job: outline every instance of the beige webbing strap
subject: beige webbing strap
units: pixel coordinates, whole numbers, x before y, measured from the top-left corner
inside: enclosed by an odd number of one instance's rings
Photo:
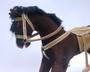
[[[90,65],[84,69],[83,72],[89,72],[90,70]]]
[[[43,37],[36,39],[27,39],[26,42],[31,42],[35,41],[42,40],[46,39],[58,33],[62,28],[62,26],[59,26],[61,27],[57,27],[59,28],[55,31]]]
[[[36,33],[30,36],[27,36],[27,40],[28,39],[36,36],[40,33]],[[23,39],[23,35],[15,35],[16,38]]]
[[[18,17],[18,18],[13,19],[16,21],[21,21],[22,19],[22,17]]]
[[[71,32],[67,32],[65,33],[59,37],[48,44],[44,46],[42,46],[42,52],[44,56],[48,59],[51,59],[46,55],[45,51],[55,45],[60,42],[67,37],[70,33]]]
[[[84,49],[84,45],[82,36],[77,36],[79,47],[81,53]]]
[[[26,20],[34,32],[35,29],[32,23],[28,18],[28,16],[23,13],[22,16],[22,17],[15,18],[15,22],[16,21]]]
[[[29,20],[27,15],[25,15],[26,19],[26,20],[34,32],[35,29],[31,21]]]
[[[24,32],[24,35],[26,35],[26,33],[25,30],[26,28],[25,28],[26,21],[28,22],[29,25],[29,24],[33,31],[35,29],[32,23],[31,22],[28,18],[27,15],[25,15],[24,13],[22,14],[22,18],[20,17],[20,18],[15,18],[15,21],[20,21],[20,20],[23,20],[23,24],[24,26],[23,26],[23,32]],[[57,33],[62,29],[62,26],[59,27],[56,31],[52,32],[51,34],[45,36],[37,39],[30,39],[30,38],[26,39],[26,42],[33,42],[33,41],[43,40],[48,38],[56,34]],[[21,38],[22,39],[24,36],[21,36],[21,35],[16,35],[16,38]],[[25,21],[25,20],[27,20]],[[25,36],[26,37],[26,36]]]
[[[22,19],[23,23],[23,35],[24,39],[27,39],[27,32],[26,25],[25,16],[23,12],[22,17],[23,21]]]
[[[67,32],[65,33],[59,37],[48,44],[44,46],[41,47],[45,50],[46,50],[60,42],[67,37],[70,33],[71,32]]]
[[[23,39],[25,37],[22,35],[15,35],[16,38]],[[27,36],[27,38],[30,38],[30,36]]]
[[[43,55],[48,59],[50,60],[50,58],[46,55],[45,51],[42,51]]]
[[[90,71],[90,65],[88,64],[88,60],[87,49],[88,49],[87,44],[87,43],[86,39],[87,41],[86,37],[87,35],[83,36],[82,36],[84,44],[85,57],[86,61],[86,67],[83,71],[83,72],[87,72]]]

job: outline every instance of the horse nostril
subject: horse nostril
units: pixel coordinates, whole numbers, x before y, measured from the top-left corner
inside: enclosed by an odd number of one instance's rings
[[[25,48],[26,48],[32,43],[29,42],[24,44]]]
[[[19,48],[18,44],[15,45]]]
[[[23,48],[24,44],[23,39],[16,39],[16,41],[17,47],[22,48]]]
[[[26,43],[26,39],[24,39],[23,42]]]
[[[27,47],[26,42],[24,45],[26,49]]]

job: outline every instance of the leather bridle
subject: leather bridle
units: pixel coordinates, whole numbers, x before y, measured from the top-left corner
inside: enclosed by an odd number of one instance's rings
[[[40,38],[37,38],[37,39],[30,39],[35,36],[38,35],[39,33],[36,33],[30,36],[27,36],[27,28],[26,28],[26,21],[34,32],[35,31],[35,28],[30,20],[27,15],[26,15],[23,12],[22,17],[15,18],[15,21],[22,21],[23,24],[23,35],[15,35],[16,36],[16,38],[19,38],[19,39],[24,39],[24,43],[27,43],[27,42],[39,41],[39,40],[44,40],[49,38],[53,36],[56,34],[62,29],[62,26],[59,26],[55,31],[43,37]],[[42,46],[42,52],[43,54],[47,59],[51,59],[46,54],[45,51],[50,48],[49,47],[51,47],[56,44],[57,42],[56,43],[54,41],[53,44],[51,45],[51,42],[48,44],[48,46],[46,47],[46,44],[45,47],[44,46]],[[62,39],[60,38],[60,39],[63,40],[64,38]],[[69,35],[69,34],[68,34]],[[58,41],[59,42],[59,41]],[[55,44],[54,43],[55,43]]]
[[[57,33],[62,29],[62,26],[59,26],[58,29],[51,33],[43,37],[36,39],[30,39],[33,37],[39,34],[39,33],[34,34],[30,36],[27,36],[26,21],[34,32],[35,30],[35,28],[32,23],[29,19],[28,16],[23,13],[22,16],[22,17],[15,18],[15,21],[22,21],[23,23],[23,35],[16,35],[16,38],[23,39],[26,41],[24,42],[31,42],[35,41],[44,40],[50,37],[51,37]]]
[[[26,40],[29,38],[31,37],[29,36],[27,36],[27,35],[26,22],[30,25],[31,28],[34,32],[35,29],[33,25],[29,19],[28,20],[27,14],[26,16],[23,12],[22,17],[15,18],[15,21],[22,21],[23,25],[23,35],[16,35],[16,38],[18,38]]]

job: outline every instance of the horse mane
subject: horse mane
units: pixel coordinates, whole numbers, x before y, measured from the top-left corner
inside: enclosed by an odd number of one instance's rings
[[[59,19],[55,14],[47,13],[41,9],[36,6],[25,7],[19,6],[14,6],[16,7],[12,8],[21,14],[24,13],[28,15],[30,14],[34,14],[45,15],[52,19],[59,27],[61,24],[62,20]],[[12,20],[17,17],[20,17],[20,15],[16,15],[16,14],[11,12],[10,14],[9,12],[10,16],[10,17]]]

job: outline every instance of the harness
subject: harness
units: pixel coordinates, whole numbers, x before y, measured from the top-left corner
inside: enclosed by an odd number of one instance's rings
[[[71,33],[75,34],[77,37],[78,42],[80,50],[81,53],[84,49],[85,53],[86,61],[86,69],[82,72],[86,72],[90,70],[90,65],[88,64],[88,60],[87,51],[90,47],[90,27],[78,27],[80,28],[75,28],[71,30],[66,32],[51,42],[44,46],[42,46],[42,52],[44,56],[48,59],[51,59],[46,55],[45,51],[52,47],[53,46],[60,42],[64,39]],[[15,18],[15,21],[21,21],[22,19],[23,25],[23,35],[16,35],[16,38],[24,39],[26,43],[27,42],[31,42],[35,41],[44,40],[51,37],[59,32],[62,28],[62,26],[59,26],[58,29],[57,29],[53,32],[43,37],[36,39],[30,39],[33,37],[39,34],[39,33],[34,34],[30,36],[27,36],[26,22],[29,24],[33,31],[35,30],[35,29],[32,23],[28,18],[28,16],[23,13],[22,16],[23,17]]]
[[[15,21],[21,21],[22,19],[23,25],[23,35],[16,35],[16,38],[24,39],[26,42],[31,42],[35,41],[44,40],[50,37],[51,37],[59,32],[62,28],[62,26],[59,26],[58,29],[51,33],[43,37],[36,39],[30,39],[33,37],[39,34],[39,33],[34,34],[30,36],[27,36],[26,21],[28,23],[34,32],[35,29],[32,23],[28,18],[28,16],[23,13],[22,16],[23,17],[15,18]]]
[[[22,17],[15,18],[15,21],[22,21],[23,23],[23,35],[15,35],[15,37],[20,39],[24,39],[25,44],[27,42],[32,42],[42,40],[44,40],[51,37],[59,32],[62,28],[62,26],[60,26],[53,32],[43,37],[35,39],[30,39],[33,37],[39,34],[40,33],[36,33],[30,36],[27,36],[26,21],[32,29],[34,32],[35,29],[32,23],[28,18],[28,16],[23,13],[22,16]],[[47,50],[43,48],[47,48],[43,46],[42,47],[42,52],[43,54],[46,58],[50,59],[46,54],[45,52]]]

